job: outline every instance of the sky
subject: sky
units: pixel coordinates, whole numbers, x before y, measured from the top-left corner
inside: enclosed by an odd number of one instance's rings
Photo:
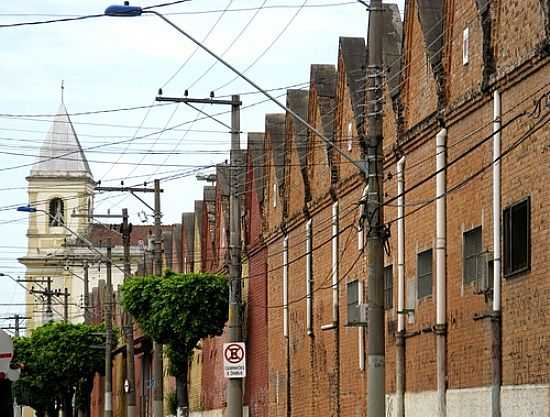
[[[31,166],[17,166],[33,163],[61,101],[61,84],[63,80],[65,104],[72,120],[96,181],[101,180],[103,185],[134,185],[173,175],[181,177],[162,182],[163,223],[180,222],[182,212],[193,211],[194,200],[201,199],[204,183],[196,180],[195,174],[213,171],[205,167],[229,159],[230,136],[226,127],[183,105],[170,104],[152,107],[158,89],[162,87],[164,96],[180,96],[188,89],[190,97],[206,98],[213,90],[216,97],[241,94],[241,144],[245,145],[247,132],[263,131],[266,113],[280,112],[279,108],[243,81],[156,16],[147,15],[133,18],[102,17],[77,21],[15,27],[0,27],[0,167],[0,271],[15,277],[24,274],[24,269],[16,260],[26,252],[27,217],[11,208],[27,203],[26,182]],[[366,37],[368,13],[359,2],[346,0],[194,0],[173,6],[156,9],[256,82],[284,103],[286,87],[308,88],[310,64],[336,64],[339,36]],[[21,22],[30,22],[102,13],[111,2],[94,0],[26,0],[19,2],[3,2],[0,6],[0,25]],[[134,225],[141,223],[138,214],[144,207],[136,200],[123,194],[96,195],[96,213],[115,212],[127,207]],[[24,291],[8,278],[0,276],[0,317],[25,310],[22,306],[4,305],[23,302]],[[206,105],[203,110],[230,124],[228,108]],[[151,6],[162,1],[144,0],[139,6]],[[403,13],[403,0],[398,0],[399,7]]]

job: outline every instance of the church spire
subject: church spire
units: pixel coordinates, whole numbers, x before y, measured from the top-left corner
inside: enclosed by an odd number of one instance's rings
[[[31,170],[31,176],[83,176],[93,179],[91,171],[64,102],[64,83],[62,80],[61,85],[61,102],[55,117],[41,148],[37,162]]]

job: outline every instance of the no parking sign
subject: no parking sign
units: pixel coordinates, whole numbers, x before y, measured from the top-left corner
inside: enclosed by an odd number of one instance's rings
[[[227,378],[242,378],[246,377],[246,352],[245,343],[239,342],[234,342],[232,343],[225,343],[223,346],[224,370],[225,376]]]

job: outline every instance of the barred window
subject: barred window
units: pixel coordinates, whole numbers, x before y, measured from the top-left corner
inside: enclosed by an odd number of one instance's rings
[[[509,207],[504,210],[504,275],[508,276],[528,270],[530,267],[530,199],[528,198]]]
[[[465,285],[474,282],[478,282],[481,278],[481,265],[482,243],[482,229],[481,226],[468,231],[463,234],[463,260],[464,264],[463,269],[463,278]]]
[[[417,254],[417,279],[418,283],[417,288],[417,295],[419,299],[428,296],[432,294],[432,249]]]

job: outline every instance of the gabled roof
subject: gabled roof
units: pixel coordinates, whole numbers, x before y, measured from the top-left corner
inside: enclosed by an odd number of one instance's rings
[[[340,53],[343,59],[345,73],[351,98],[351,102],[356,124],[359,130],[364,129],[364,118],[366,65],[367,63],[367,52],[364,38],[340,37]]]
[[[91,171],[64,103],[61,103],[56,116],[42,145],[37,162],[31,170],[31,176],[83,176],[93,179]]]

